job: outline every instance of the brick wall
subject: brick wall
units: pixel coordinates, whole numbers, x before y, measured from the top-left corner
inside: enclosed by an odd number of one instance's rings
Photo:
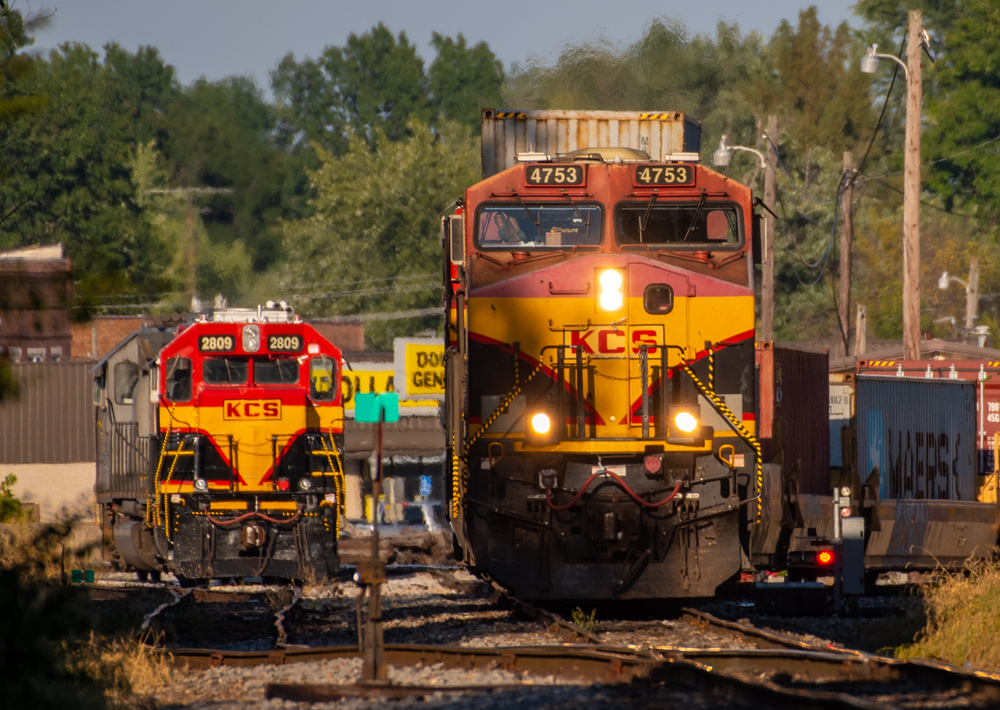
[[[97,360],[109,352],[121,341],[136,330],[152,325],[152,319],[144,316],[97,316],[89,322],[72,324],[72,334],[71,357],[76,360]]]

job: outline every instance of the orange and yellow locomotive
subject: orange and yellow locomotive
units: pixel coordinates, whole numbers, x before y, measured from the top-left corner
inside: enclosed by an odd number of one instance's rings
[[[495,112],[484,110],[484,180],[466,190],[463,209],[444,223],[449,314],[446,417],[450,449],[452,526],[466,563],[524,597],[568,599],[707,596],[749,567],[752,531],[759,511],[760,461],[755,433],[753,214],[750,189],[700,165],[689,147],[699,127],[679,113]],[[608,146],[608,133],[644,140],[647,150]],[[550,149],[527,152],[533,141]]]

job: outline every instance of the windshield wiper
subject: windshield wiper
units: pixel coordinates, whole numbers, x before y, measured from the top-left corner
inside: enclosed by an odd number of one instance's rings
[[[639,243],[643,243],[643,234],[650,218],[652,209],[657,198],[658,194],[654,192],[651,197],[644,214],[640,217],[639,224],[639,234],[640,238]]]
[[[707,192],[703,192],[695,212],[687,230],[681,241],[686,242],[694,227],[701,212],[703,207],[707,200]]]
[[[538,231],[538,236],[541,237],[540,214],[537,219],[530,209],[522,199],[518,193],[512,190],[512,194],[517,201],[528,214]]]
[[[572,199],[570,195],[566,194],[564,196],[570,204],[577,215],[585,224],[587,232],[585,236],[589,238],[590,220],[588,215],[585,216]]]

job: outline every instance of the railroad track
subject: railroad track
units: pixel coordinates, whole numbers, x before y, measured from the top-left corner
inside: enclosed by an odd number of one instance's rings
[[[738,703],[765,703],[765,707],[878,709],[921,706],[936,707],[988,707],[1000,702],[1000,674],[973,671],[925,661],[902,661],[860,653],[795,649],[679,650],[670,647],[644,648],[593,646],[547,646],[484,648],[406,644],[386,644],[386,663],[397,667],[418,665],[470,670],[499,668],[513,672],[586,679],[619,688],[627,684],[649,687],[676,685]],[[175,651],[171,654],[174,665],[194,670],[223,666],[277,665],[358,658],[362,655],[357,645],[325,648],[274,650],[266,652],[226,652],[208,649]],[[390,697],[418,696],[441,692],[485,692],[485,687],[327,685],[273,682],[265,687],[265,697],[308,702],[333,701],[348,697],[367,696]]]

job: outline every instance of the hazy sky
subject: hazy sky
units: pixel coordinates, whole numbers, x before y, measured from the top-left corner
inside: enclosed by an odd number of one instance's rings
[[[114,40],[132,52],[141,45],[157,46],[165,60],[176,67],[179,80],[186,84],[201,76],[213,80],[236,74],[253,74],[263,88],[269,85],[268,73],[287,52],[315,57],[328,45],[342,45],[350,33],[363,33],[381,20],[395,33],[404,30],[426,60],[434,56],[429,44],[433,31],[448,35],[464,34],[472,43],[485,40],[507,67],[534,54],[550,60],[558,56],[558,49],[567,43],[600,35],[618,44],[638,38],[653,17],[679,18],[691,33],[713,33],[718,20],[736,21],[744,33],[755,29],[769,35],[783,18],[795,23],[799,10],[817,3],[822,23],[836,24],[846,19],[857,25],[850,8],[855,0],[824,0],[812,3],[802,0],[686,0],[577,0],[573,2],[549,0],[507,0],[492,3],[452,0],[18,0],[15,8],[56,12],[49,27],[36,36],[35,49],[47,50],[67,41],[79,41],[96,48]]]

